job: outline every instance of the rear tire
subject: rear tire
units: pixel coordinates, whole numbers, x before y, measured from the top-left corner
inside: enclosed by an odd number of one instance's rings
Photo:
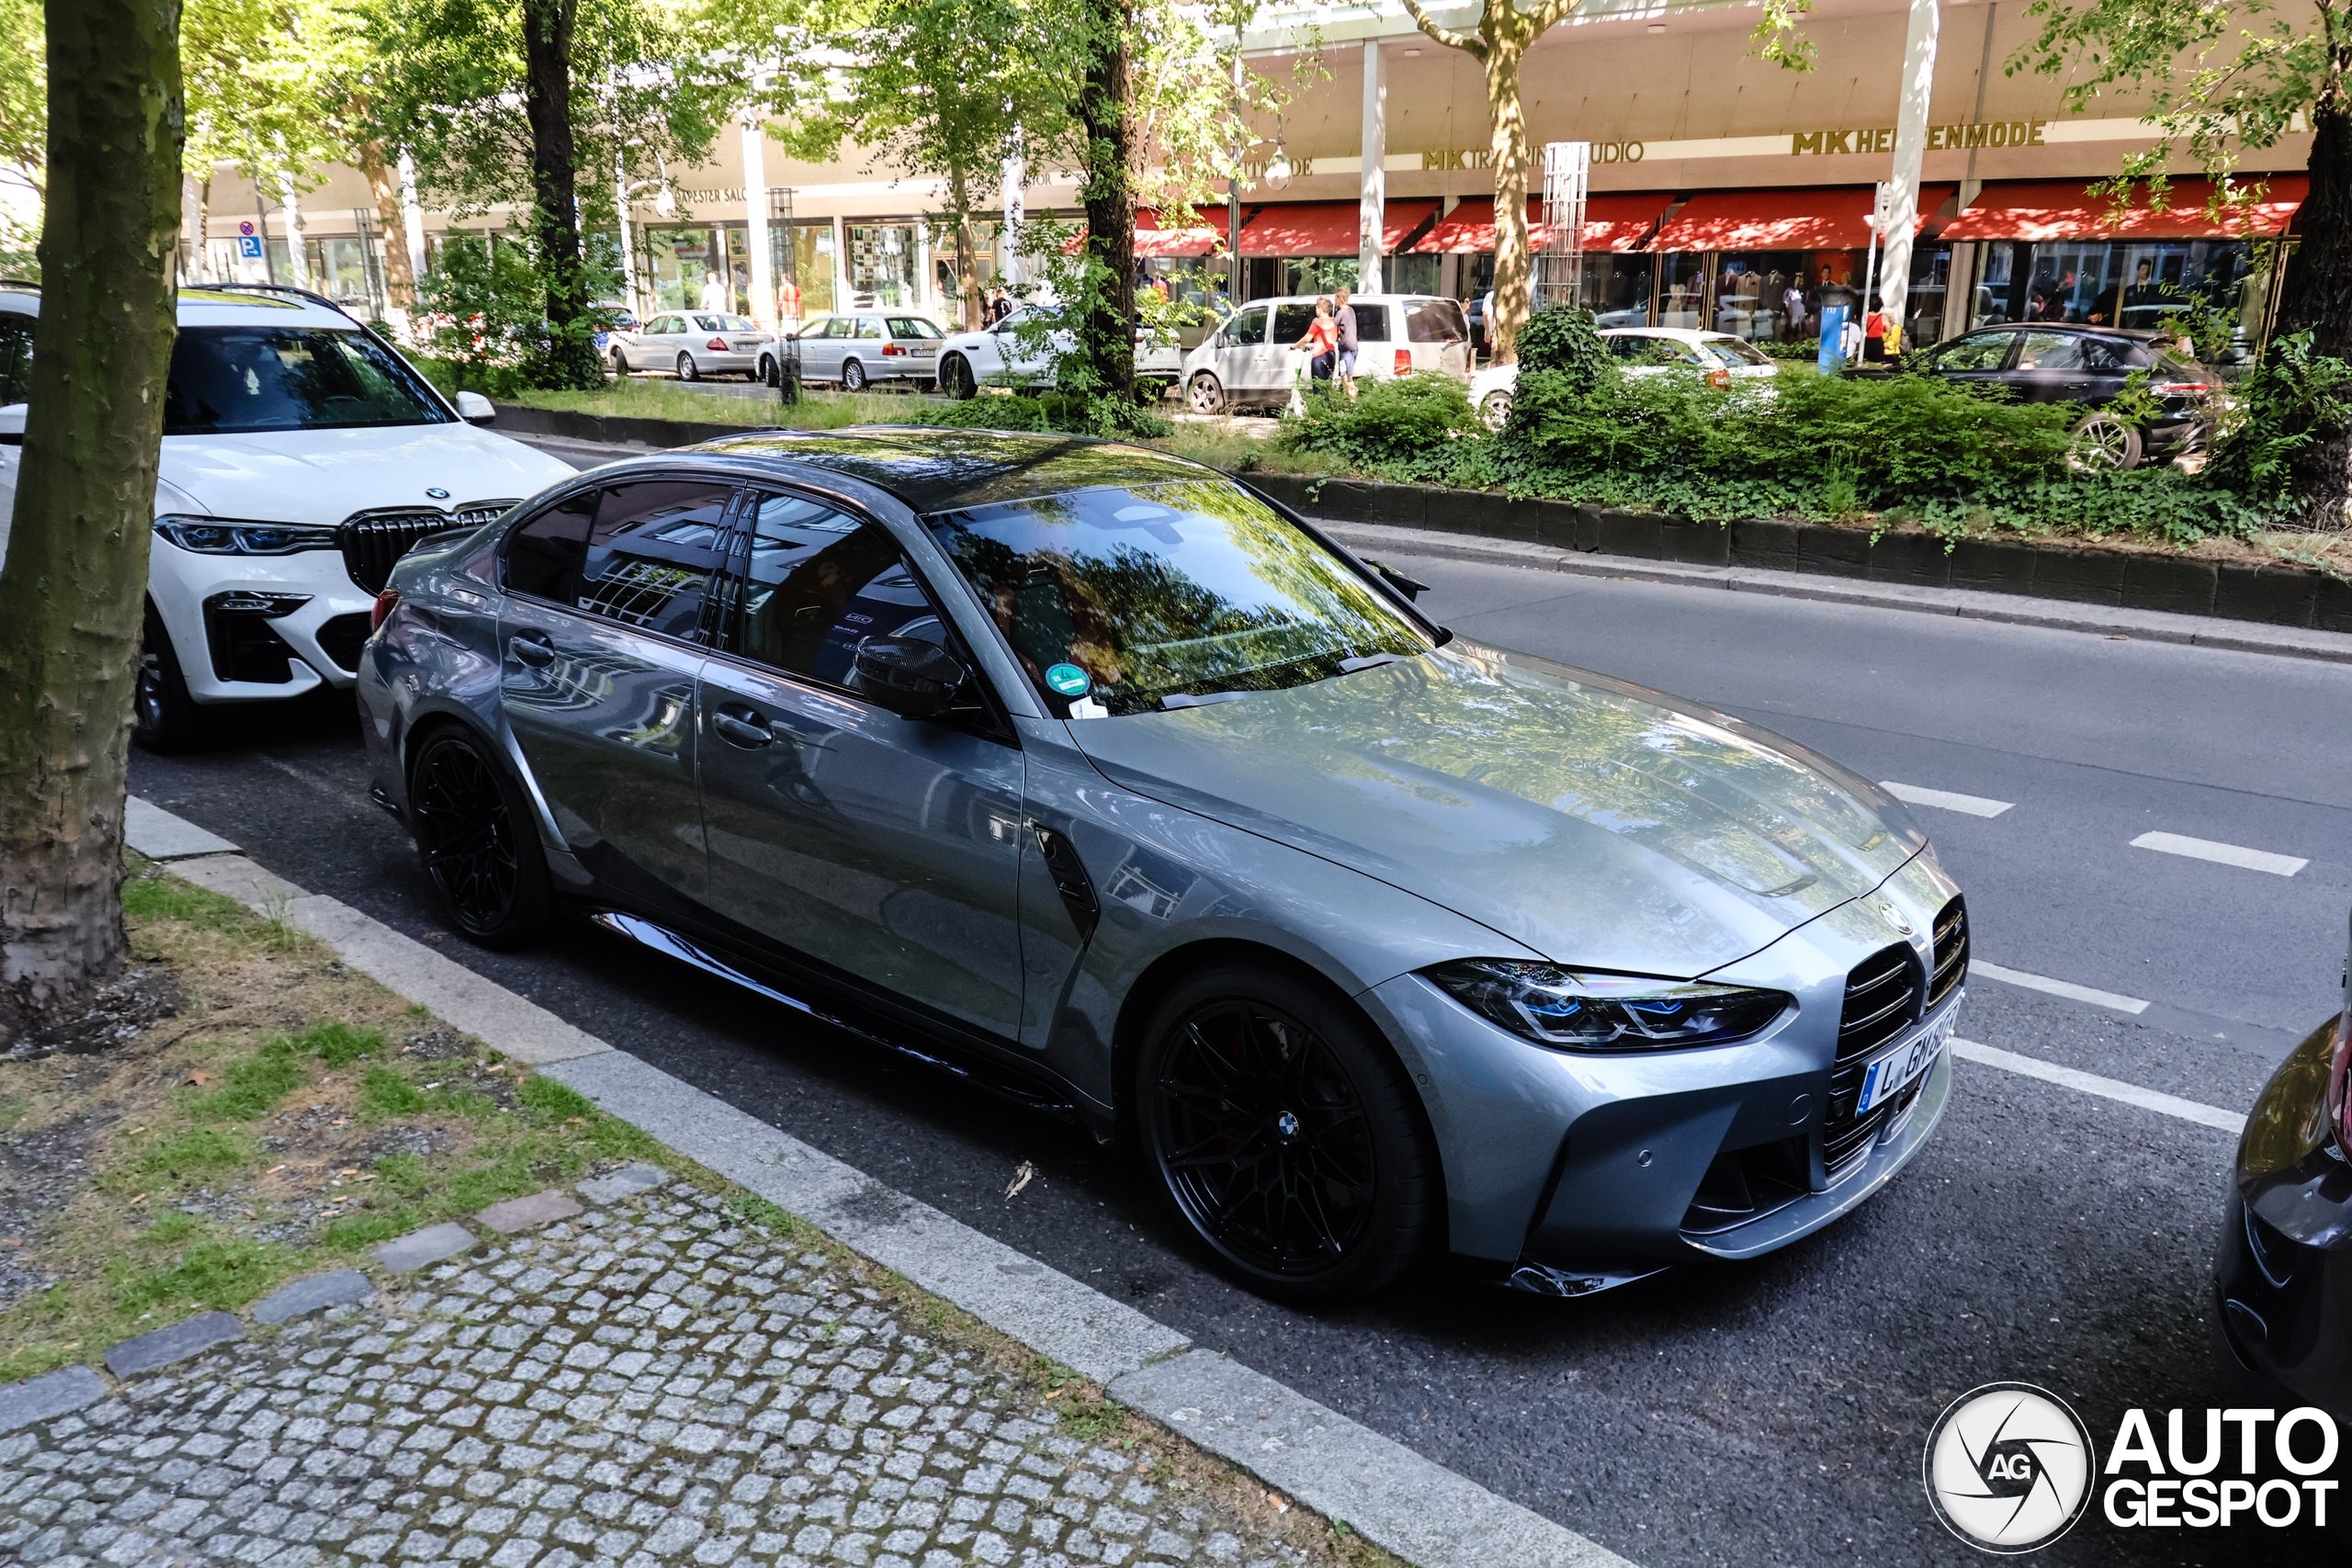
[[[1479,412],[1483,422],[1489,430],[1500,430],[1508,422],[1512,403],[1512,394],[1506,390],[1497,390],[1488,394],[1480,403]]]
[[[1228,400],[1220,381],[1214,374],[1204,371],[1195,375],[1188,384],[1187,405],[1196,414],[1211,416],[1222,414],[1227,411]]]
[[[446,914],[462,936],[485,948],[505,950],[536,942],[548,927],[552,908],[551,886],[545,858],[522,790],[487,743],[453,725],[430,734],[418,748],[410,773],[410,815],[423,867]]]
[[[841,380],[843,390],[854,393],[865,390],[869,385],[867,375],[861,363],[854,359],[848,359],[843,365]]]
[[[683,351],[677,355],[676,369],[677,378],[682,381],[692,382],[700,379],[699,370],[691,355]]]
[[[2096,412],[2085,418],[2074,428],[2068,465],[2080,471],[2108,469],[2128,472],[2141,464],[2143,446],[2139,432],[2110,413]]]
[[[1233,964],[1204,970],[1180,983],[1157,1009],[1137,1054],[1133,1090],[1140,1148],[1158,1188],[1184,1224],[1232,1274],[1263,1294],[1301,1303],[1340,1303],[1365,1295],[1392,1281],[1442,1242],[1443,1203],[1439,1158],[1414,1090],[1390,1048],[1355,1010],[1310,983],[1277,969]]]
[[[152,604],[145,612],[144,633],[135,687],[133,739],[142,750],[160,755],[187,751],[198,744],[203,729],[201,712],[189,692],[168,632]]]

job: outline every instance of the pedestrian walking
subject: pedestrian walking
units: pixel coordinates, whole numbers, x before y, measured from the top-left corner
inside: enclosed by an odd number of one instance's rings
[[[1344,287],[1336,290],[1334,321],[1336,330],[1337,374],[1347,395],[1351,400],[1356,397],[1355,370],[1360,342],[1356,314],[1351,303],[1351,291]]]
[[[1317,299],[1315,317],[1305,333],[1291,347],[1308,351],[1310,377],[1327,389],[1334,371],[1337,355],[1338,330],[1332,299],[1327,297]]]

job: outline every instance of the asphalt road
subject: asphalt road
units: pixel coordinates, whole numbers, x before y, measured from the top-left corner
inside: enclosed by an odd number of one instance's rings
[[[2106,1444],[2125,1410],[2229,1403],[2210,1378],[2208,1269],[2233,1138],[2211,1128],[1964,1061],[1940,1132],[1889,1189],[1829,1230],[1755,1264],[1688,1269],[1578,1303],[1539,1301],[1436,1273],[1345,1313],[1305,1314],[1269,1304],[1222,1281],[1180,1244],[1119,1158],[1063,1126],[1009,1111],[608,935],[578,929],[526,955],[485,954],[440,931],[404,834],[365,801],[365,766],[347,711],[251,713],[212,750],[132,763],[135,791],[236,841],[274,872],[367,910],[622,1047],[1653,1568],[1672,1564],[1959,1563],[1981,1561],[1935,1522],[1920,1494],[1921,1442],[1939,1411],[1978,1383],[2026,1380],[2064,1394]],[[1994,818],[1917,807],[1970,899],[1980,959],[2008,970],[2149,1003],[2137,1014],[1977,976],[1960,1031],[1970,1039],[2239,1111],[2280,1054],[2333,1010],[2352,887],[2352,668],[1831,604],[1421,558],[1425,607],[1460,631],[1657,685],[1777,729],[1877,779],[2010,805]],[[2094,1516],[2041,1558],[2055,1563],[2290,1563],[2324,1556],[2308,1530],[2119,1530]],[[2308,861],[2290,876],[2131,846],[2151,830]],[[1039,1175],[1010,1201],[1003,1189],[1024,1159]]]

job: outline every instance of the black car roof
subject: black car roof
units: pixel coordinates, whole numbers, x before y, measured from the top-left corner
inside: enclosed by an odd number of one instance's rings
[[[864,426],[828,431],[774,431],[724,437],[704,443],[696,450],[739,457],[772,457],[831,470],[890,492],[921,514],[1028,499],[1088,488],[1198,479],[1206,470],[1142,446],[1068,435],[915,426]]]

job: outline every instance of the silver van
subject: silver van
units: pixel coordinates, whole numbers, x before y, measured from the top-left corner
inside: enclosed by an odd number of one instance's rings
[[[1238,408],[1282,404],[1308,377],[1308,354],[1295,346],[1313,321],[1317,295],[1255,299],[1238,309],[1184,359],[1181,382],[1189,412],[1215,415]],[[1351,298],[1360,340],[1354,373],[1359,379],[1388,379],[1415,370],[1439,372],[1468,379],[1470,329],[1460,301],[1433,296],[1375,294]]]

